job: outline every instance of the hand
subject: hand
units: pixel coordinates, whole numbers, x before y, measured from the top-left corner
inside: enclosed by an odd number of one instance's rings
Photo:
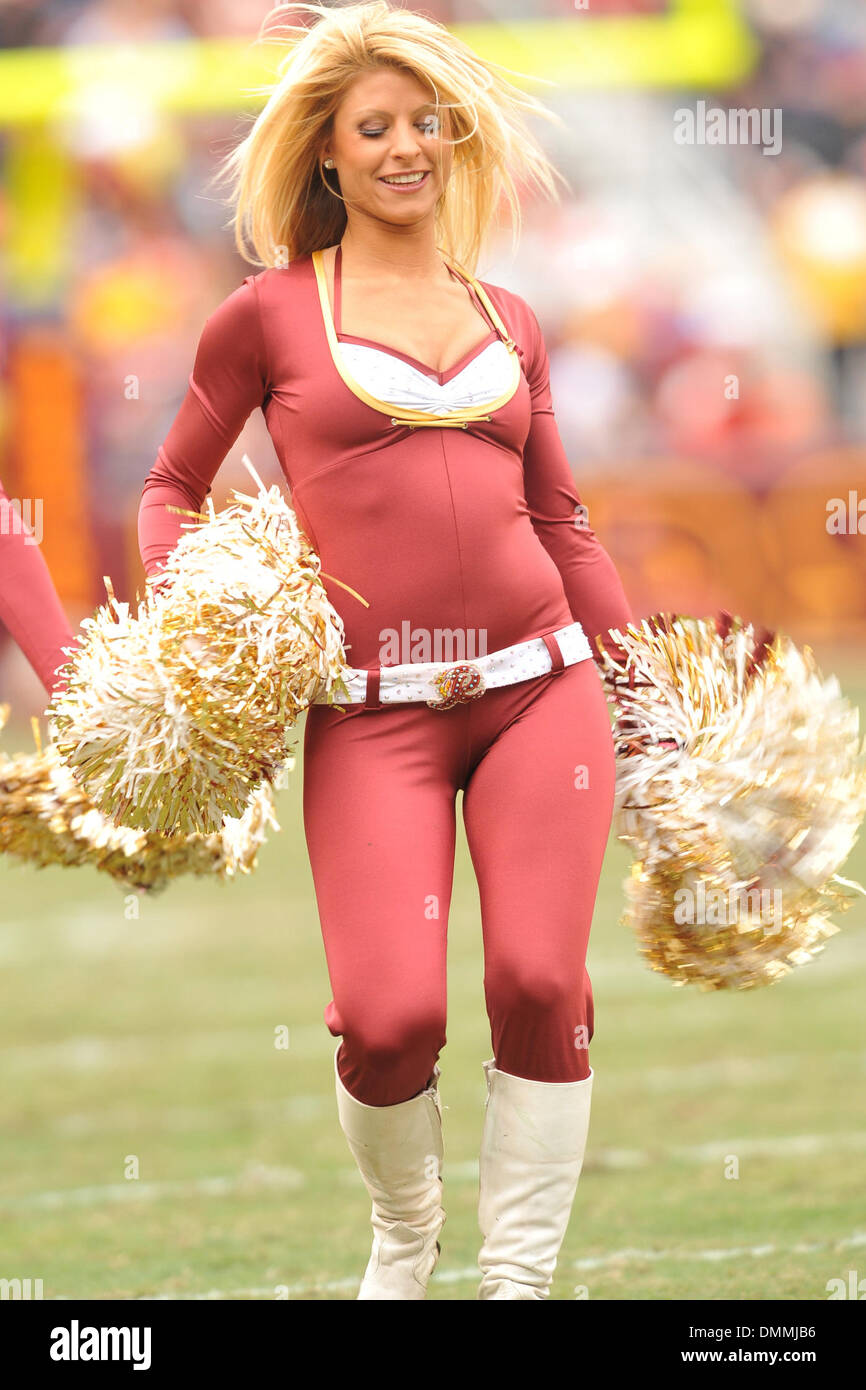
[[[170,576],[166,574],[161,570],[157,570],[151,575],[147,575],[147,589],[148,595],[154,597],[158,594],[164,593],[169,589],[172,581]]]

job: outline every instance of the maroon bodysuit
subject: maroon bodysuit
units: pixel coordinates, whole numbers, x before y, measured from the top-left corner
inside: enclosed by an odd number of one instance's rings
[[[442,711],[417,702],[339,710],[321,703],[306,710],[304,734],[304,823],[333,996],[324,1013],[329,1030],[340,1038],[339,1075],[353,1096],[369,1105],[395,1105],[422,1090],[445,1043],[447,929],[454,864],[457,792],[479,889],[485,961],[484,988],[497,1067],[528,1079],[568,1082],[587,1078],[594,1014],[585,957],[614,796],[614,754],[607,708],[597,668],[588,658],[559,671],[485,691],[479,699]],[[296,512],[327,573],[358,590],[369,608],[327,580],[329,599],[344,620],[348,662],[357,668],[398,663],[382,659],[383,632],[484,630],[489,653],[579,621],[590,640],[632,617],[616,568],[586,521],[552,411],[547,354],[536,316],[519,295],[481,280],[466,285],[484,321],[485,338],[445,374],[407,358],[440,382],[499,335],[510,352],[512,380],[500,398],[454,417],[407,411],[371,396],[346,372],[328,302],[321,252],[246,278],[205,322],[184,401],[144,485],[139,518],[140,549],[147,573],[156,573],[184,531],[166,503],[199,511],[218,469],[252,410],[261,405]]]

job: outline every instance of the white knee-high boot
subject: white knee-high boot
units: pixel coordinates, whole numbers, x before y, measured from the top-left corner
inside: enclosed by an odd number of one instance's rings
[[[495,1058],[483,1063],[488,1086],[480,1159],[479,1223],[483,1241],[478,1263],[483,1275],[477,1295],[478,1299],[547,1299],[582,1167],[588,1133],[593,1072],[583,1081],[560,1083],[537,1082],[496,1070]]]
[[[339,1046],[334,1058],[339,1119],[372,1201],[373,1248],[357,1297],[361,1300],[424,1300],[427,1283],[439,1257],[438,1236],[444,1223],[441,1169],[443,1154],[441,1104],[438,1092],[439,1069],[436,1065],[429,1087],[406,1102],[380,1107],[366,1105],[352,1096],[341,1081],[337,1061]]]

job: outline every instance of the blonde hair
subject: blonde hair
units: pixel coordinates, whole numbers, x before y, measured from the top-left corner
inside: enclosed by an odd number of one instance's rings
[[[504,74],[526,76],[484,59],[439,22],[414,11],[394,7],[383,0],[332,7],[314,3],[290,3],[273,8],[261,26],[260,41],[271,41],[275,35],[288,34],[292,41],[273,85],[253,90],[268,99],[243,140],[223,161],[215,178],[232,182],[229,197],[236,248],[248,263],[261,266],[279,265],[340,241],[348,221],[333,171],[331,188],[325,186],[319,151],[332,131],[334,115],[355,78],[386,65],[407,72],[432,91],[437,105],[449,108],[454,149],[451,177],[436,209],[436,243],[448,256],[474,274],[486,236],[504,198],[510,206],[514,246],[522,226],[518,184],[534,185],[556,200],[556,178],[568,188],[523,119],[528,113],[562,124],[561,117],[510,83]],[[298,13],[298,22],[271,23],[274,17]]]

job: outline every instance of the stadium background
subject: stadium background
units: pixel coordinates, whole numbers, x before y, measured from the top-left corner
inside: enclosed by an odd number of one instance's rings
[[[525,199],[523,236],[514,255],[504,224],[477,274],[526,295],[545,329],[558,423],[591,519],[617,563],[636,612],[708,613],[721,606],[806,641],[862,707],[866,682],[866,10],[858,0],[460,0],[419,5],[500,63],[545,80],[532,88],[563,120],[536,129],[571,187],[558,206]],[[43,1277],[46,1297],[352,1297],[369,1248],[368,1203],[335,1119],[331,1040],[320,1015],[329,994],[300,813],[300,765],[277,803],[282,830],[263,848],[255,876],[230,885],[179,882],[159,898],[130,900],[96,873],[0,866],[2,1125],[0,1277]],[[140,488],[180,403],[204,318],[252,269],[236,255],[210,174],[257,107],[241,93],[272,73],[280,50],[250,43],[269,7],[249,0],[19,0],[0,7],[0,143],[4,255],[0,473],[10,497],[43,499],[43,553],[74,627],[104,598],[103,575],[128,600],[144,585],[135,534]],[[553,1292],[556,1298],[824,1298],[826,1281],[864,1264],[864,906],[856,902],[820,959],[771,989],[733,996],[680,992],[644,969],[619,919],[627,855],[611,842],[589,955],[599,1025],[592,1053],[598,1080],[588,1158]],[[431,1298],[473,1297],[476,1161],[487,1037],[476,891],[461,826],[450,934],[450,1039],[442,1060],[449,1220]],[[782,147],[676,143],[676,112],[706,108],[782,111]],[[44,692],[19,651],[0,635],[0,697],[13,707],[2,748],[28,749]],[[244,450],[267,482],[282,480],[263,420],[255,414],[213,485],[216,504],[247,483]],[[831,535],[827,507],[852,496],[853,527]],[[845,872],[866,879],[866,853],[859,845]]]

